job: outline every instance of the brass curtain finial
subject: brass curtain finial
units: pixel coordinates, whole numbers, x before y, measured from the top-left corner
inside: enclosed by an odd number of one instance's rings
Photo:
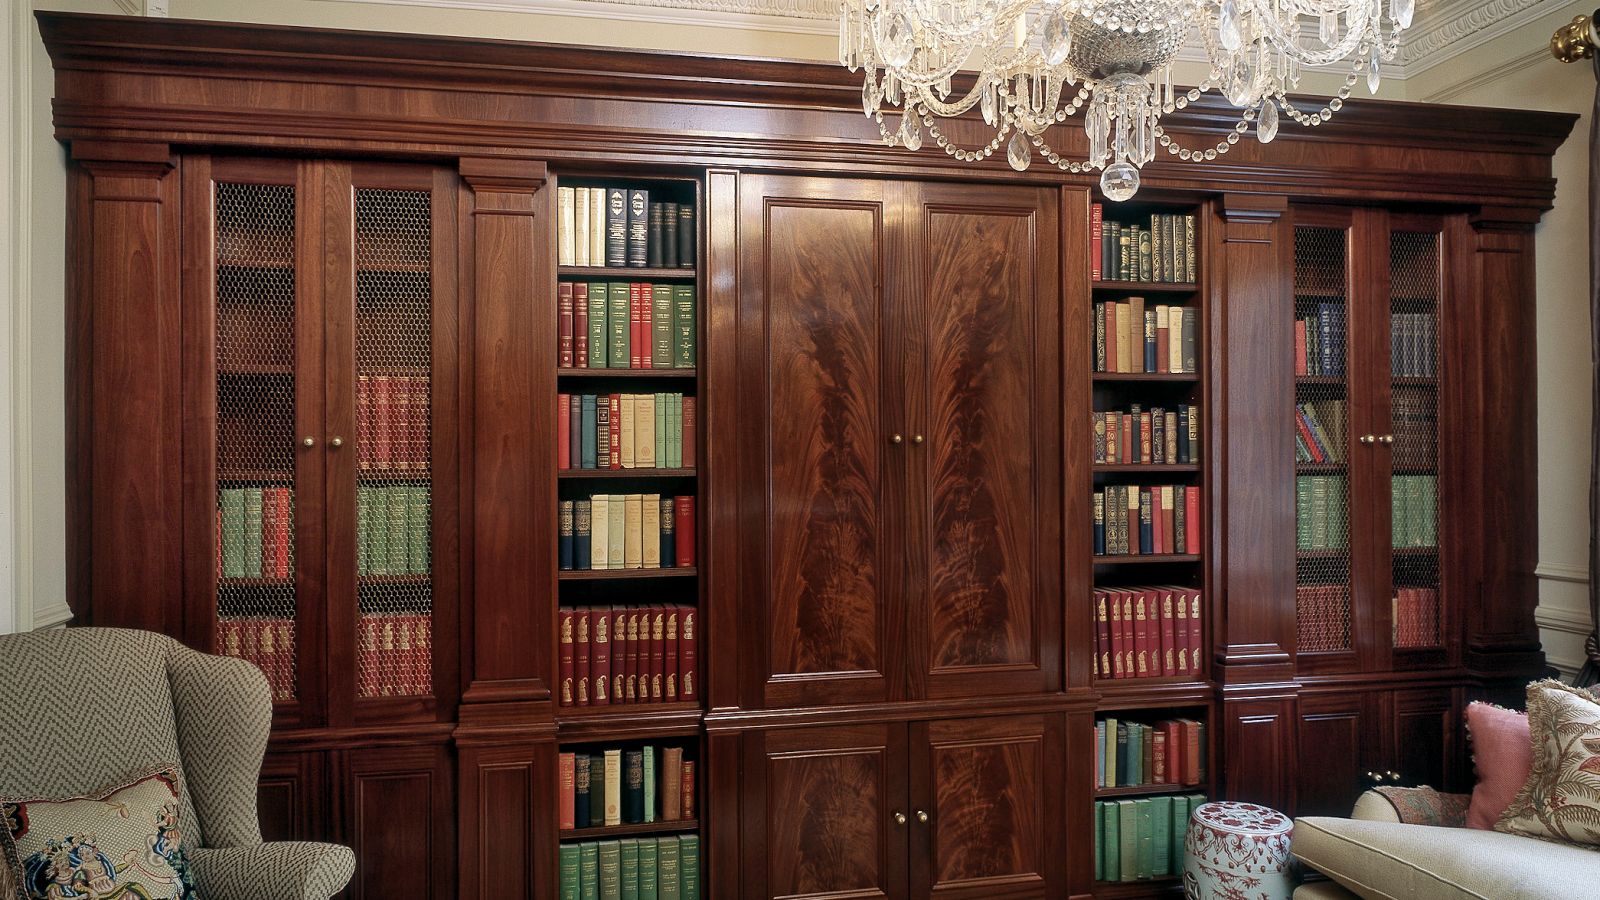
[[[1596,34],[1595,21],[1600,14],[1600,9],[1595,14],[1577,16],[1568,24],[1556,30],[1552,36],[1550,45],[1553,56],[1560,61],[1569,63],[1594,57],[1600,44],[1600,34]]]

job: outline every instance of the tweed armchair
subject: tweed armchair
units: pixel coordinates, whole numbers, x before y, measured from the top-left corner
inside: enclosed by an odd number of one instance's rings
[[[123,629],[79,628],[0,637],[0,796],[70,797],[111,784],[139,769],[176,762],[182,772],[182,842],[200,897],[215,900],[326,900],[345,886],[354,872],[354,855],[347,847],[311,842],[262,842],[257,815],[257,784],[271,723],[271,698],[265,676],[246,661],[200,653],[158,634]]]

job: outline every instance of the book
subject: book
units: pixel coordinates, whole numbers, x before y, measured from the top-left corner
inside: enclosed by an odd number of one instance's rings
[[[665,747],[662,753],[662,770],[660,774],[662,799],[661,810],[662,821],[674,821],[683,818],[682,812],[683,752],[682,747]]]
[[[663,837],[657,839],[658,866],[658,900],[681,900],[681,849],[679,839],[675,837]]]
[[[572,283],[563,281],[557,284],[558,330],[558,367],[570,367],[574,366],[575,329],[574,292]]]
[[[1091,278],[1094,282],[1103,280],[1103,209],[1100,203],[1092,203],[1091,208],[1090,226],[1091,240],[1090,262],[1091,266]]]
[[[686,834],[678,837],[680,857],[679,861],[681,892],[681,900],[701,900],[699,845],[699,836],[694,834]]]
[[[560,844],[558,857],[559,879],[559,900],[580,900],[579,874],[580,860],[580,847],[576,844]]]
[[[658,776],[658,756],[657,749],[653,747],[644,747],[643,752],[643,821],[647,823],[659,821],[659,805],[656,800]]]
[[[629,202],[627,189],[618,187],[606,188],[605,200],[606,206],[605,254],[603,264],[607,267],[625,267],[627,263],[627,253],[629,240]]]
[[[691,269],[695,267],[696,225],[695,207],[690,203],[683,203],[678,206],[677,247],[677,263],[679,268]]]
[[[581,570],[591,568],[593,563],[592,532],[593,522],[592,499],[582,499],[574,502],[574,538],[573,545],[574,567]]]
[[[626,265],[640,269],[648,265],[648,216],[649,199],[648,190],[634,188],[627,191],[627,210]]]
[[[659,268],[663,266],[662,240],[665,228],[664,221],[665,204],[656,202],[649,203],[647,243],[647,266],[653,268]]]
[[[660,502],[659,518],[660,522],[660,547],[659,554],[662,568],[675,568],[676,554],[675,502],[673,497],[661,497]]]
[[[600,900],[621,900],[621,868],[620,845],[617,841],[601,841],[598,848],[599,882]]]
[[[648,368],[647,360],[650,350],[645,319],[649,293],[649,286],[640,282],[632,282],[628,284],[629,298],[629,367],[635,369]]]
[[[627,534],[626,515],[626,495],[611,495],[606,505],[609,521],[607,530],[608,536],[607,569],[625,569],[626,538]]]
[[[660,881],[659,870],[659,844],[657,839],[647,838],[639,840],[639,853],[640,865],[639,888],[641,900],[659,900],[660,895],[659,890]]]
[[[651,362],[653,368],[674,368],[674,290],[672,285],[662,284],[650,285],[651,293]]]
[[[672,202],[664,202],[663,226],[664,224],[663,241],[662,266],[668,268],[677,268],[679,264],[679,221],[680,215],[679,204]]]
[[[604,796],[603,824],[607,826],[621,825],[622,791],[622,761],[620,749],[608,749],[603,752],[604,778],[605,785]]]
[[[665,620],[663,646],[664,652],[662,686],[662,702],[673,702],[677,700],[678,650],[678,620],[679,610],[676,605],[669,605],[664,610]]]
[[[568,266],[575,265],[575,243],[577,231],[575,223],[575,206],[574,189],[569,187],[557,187],[558,207],[558,265]]]
[[[592,781],[591,767],[592,763],[591,757],[585,753],[575,753],[574,758],[574,827],[589,827],[591,820],[590,792]]]
[[[607,356],[609,368],[631,368],[631,288],[627,282],[612,282],[607,285],[608,304],[607,308],[608,346]]]
[[[1121,830],[1120,819],[1121,805],[1116,802],[1102,802],[1098,804],[1100,815],[1100,829],[1103,839],[1102,845],[1103,855],[1100,866],[1101,878],[1108,881],[1120,880],[1121,868],[1121,849],[1120,844]]]
[[[622,821],[630,823],[642,823],[644,810],[643,801],[643,750],[628,750],[624,753],[623,766],[623,807],[621,811]]]
[[[695,368],[697,356],[697,334],[695,290],[692,285],[674,285],[673,290],[674,313],[673,319],[674,353],[673,364],[674,368]]]
[[[675,510],[674,521],[674,556],[675,566],[681,568],[695,566],[695,525],[694,496],[679,496],[674,499]]]
[[[607,214],[607,189],[596,187],[579,190],[586,190],[589,196],[589,248],[588,265],[597,267],[606,265],[605,261],[607,250],[608,233]]]
[[[643,567],[642,552],[642,495],[638,494],[623,495],[624,518],[623,561],[623,568],[635,569]]]
[[[624,839],[619,842],[621,885],[621,900],[639,900],[639,839]]]
[[[572,252],[568,255],[571,262],[560,263],[561,257],[558,253],[558,264],[581,266],[589,266],[602,265],[603,253],[598,256],[592,255],[591,222],[594,212],[588,188],[574,188],[573,193],[574,219]]]
[[[560,501],[559,508],[558,549],[558,565],[561,570],[570,570],[575,567],[574,558],[574,524],[575,506],[574,501]]]
[[[686,468],[695,468],[697,464],[696,443],[696,398],[688,396],[681,397],[680,426],[678,432],[680,441],[679,466]]]
[[[609,362],[609,285],[602,282],[589,282],[586,287],[587,307],[587,322],[588,368],[609,368]]]
[[[697,684],[697,610],[686,605],[682,610],[680,618],[679,649],[678,661],[679,675],[679,699],[687,702],[698,701],[699,695]]]
[[[588,290],[589,286],[587,282],[572,282],[574,321],[573,329],[575,342],[573,366],[580,368],[589,367],[589,309]]]

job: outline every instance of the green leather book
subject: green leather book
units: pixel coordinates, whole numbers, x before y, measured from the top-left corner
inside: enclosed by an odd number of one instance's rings
[[[653,368],[673,368],[674,308],[674,290],[671,284],[656,284],[652,286],[651,303],[651,356]]]
[[[1143,727],[1137,723],[1130,723],[1127,728],[1127,761],[1128,769],[1124,783],[1130,786],[1136,786],[1144,783],[1144,774],[1143,761],[1144,757],[1143,742],[1144,736]]]
[[[372,488],[358,485],[357,508],[358,519],[357,526],[357,541],[358,575],[370,574],[372,564],[370,550],[373,507]]]
[[[1134,800],[1124,800],[1115,801],[1118,808],[1118,829],[1119,841],[1117,881],[1130,882],[1137,880],[1138,846],[1138,825],[1136,807]]]
[[[701,900],[700,876],[699,835],[682,835],[679,839],[680,896],[682,900]]]
[[[1312,548],[1312,539],[1311,524],[1314,517],[1312,487],[1312,476],[1298,475],[1296,479],[1296,540],[1297,548],[1303,550]]]
[[[674,354],[673,359],[673,368],[695,368],[697,356],[697,335],[695,290],[693,285],[676,285],[673,289],[674,306],[673,325]]]
[[[1310,524],[1312,549],[1329,549],[1329,527],[1331,515],[1329,504],[1329,477],[1320,475],[1311,477],[1312,503],[1313,517]]]
[[[1347,498],[1347,482],[1345,477],[1341,475],[1328,476],[1328,546],[1337,550],[1349,547],[1348,505]]]
[[[1418,476],[1417,516],[1420,546],[1431,547],[1437,546],[1437,477],[1432,475]]]
[[[245,578],[244,509],[244,489],[227,488],[220,491],[220,499],[222,523],[222,536],[223,576],[227,578]]]
[[[683,467],[684,463],[683,450],[683,419],[684,397],[683,393],[675,393],[671,395],[670,412],[671,417],[668,424],[669,440],[673,449],[674,467]]]
[[[1179,875],[1183,873],[1185,853],[1185,845],[1190,809],[1187,797],[1172,797],[1170,818],[1171,844],[1171,863],[1170,874]]]
[[[608,285],[602,282],[588,283],[588,309],[587,313],[589,354],[588,361],[588,368],[608,368]]]
[[[658,900],[682,900],[681,887],[681,851],[678,837],[663,837],[658,840]]]
[[[244,498],[244,577],[257,578],[262,577],[263,503],[263,493],[261,488],[247,488],[243,490]]]
[[[630,318],[631,306],[630,284],[623,282],[614,282],[607,285],[608,304],[607,325],[609,335],[607,356],[609,368],[630,368],[631,338]]]
[[[1172,814],[1173,798],[1169,796],[1150,797],[1152,826],[1153,830],[1153,855],[1151,871],[1152,877],[1159,878],[1171,873]]]
[[[639,841],[635,839],[620,840],[620,862],[621,896],[622,900],[639,900]]]
[[[599,827],[605,825],[605,810],[607,801],[605,783],[605,763],[603,755],[592,754],[590,765],[590,819],[589,823],[591,827]]]
[[[430,570],[430,493],[428,488],[421,486],[410,486],[407,490],[408,510],[407,522],[408,530],[408,571],[413,574],[427,574]]]
[[[652,838],[645,838],[639,840],[639,900],[659,900],[658,841]]]
[[[656,751],[654,747],[648,746],[644,748],[643,761],[643,822],[648,823],[656,821]]]
[[[1106,881],[1115,881],[1120,879],[1120,805],[1115,801],[1100,802],[1101,828],[1103,843],[1103,857],[1100,878]]]
[[[602,841],[598,850],[600,900],[621,900],[621,871],[620,846],[617,841]]]
[[[593,842],[587,842],[579,845],[580,857],[580,863],[579,896],[580,900],[599,900],[599,866],[598,845]]]
[[[391,574],[404,574],[408,571],[409,559],[408,539],[409,535],[409,506],[405,487],[390,487],[384,489],[387,509],[388,540],[387,545],[387,571]]]
[[[1154,833],[1153,810],[1150,798],[1141,798],[1135,801],[1135,814],[1137,823],[1138,847],[1136,870],[1136,877],[1141,880],[1146,880],[1152,877],[1154,869]]]
[[[579,900],[579,847],[575,844],[561,844],[559,851],[559,894],[560,900]]]
[[[1099,881],[1104,879],[1104,836],[1103,813],[1104,802],[1096,801],[1094,805],[1093,819],[1094,829],[1094,880]]]
[[[666,424],[668,416],[668,394],[660,392],[654,395],[652,407],[654,438],[655,466],[660,467],[671,467]]]

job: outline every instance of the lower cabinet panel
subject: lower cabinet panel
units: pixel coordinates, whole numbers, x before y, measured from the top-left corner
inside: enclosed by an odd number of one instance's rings
[[[1372,784],[1364,774],[1381,764],[1373,758],[1376,740],[1374,715],[1366,695],[1357,692],[1320,696],[1303,696],[1299,703],[1296,808],[1297,815],[1348,816],[1358,795]]]
[[[258,812],[263,839],[267,841],[329,841],[333,837],[328,833],[325,756],[317,752],[299,753],[269,753],[265,758],[258,782]]]
[[[1392,695],[1394,748],[1392,766],[1404,784],[1433,786],[1444,791],[1460,789],[1458,769],[1462,768],[1458,739],[1462,706],[1458,692],[1449,688],[1396,690]]]
[[[343,792],[346,839],[356,852],[356,873],[347,895],[354,900],[387,900],[397,897],[431,900],[455,896],[454,789],[452,781],[452,762],[448,749],[438,746],[344,750]]]

